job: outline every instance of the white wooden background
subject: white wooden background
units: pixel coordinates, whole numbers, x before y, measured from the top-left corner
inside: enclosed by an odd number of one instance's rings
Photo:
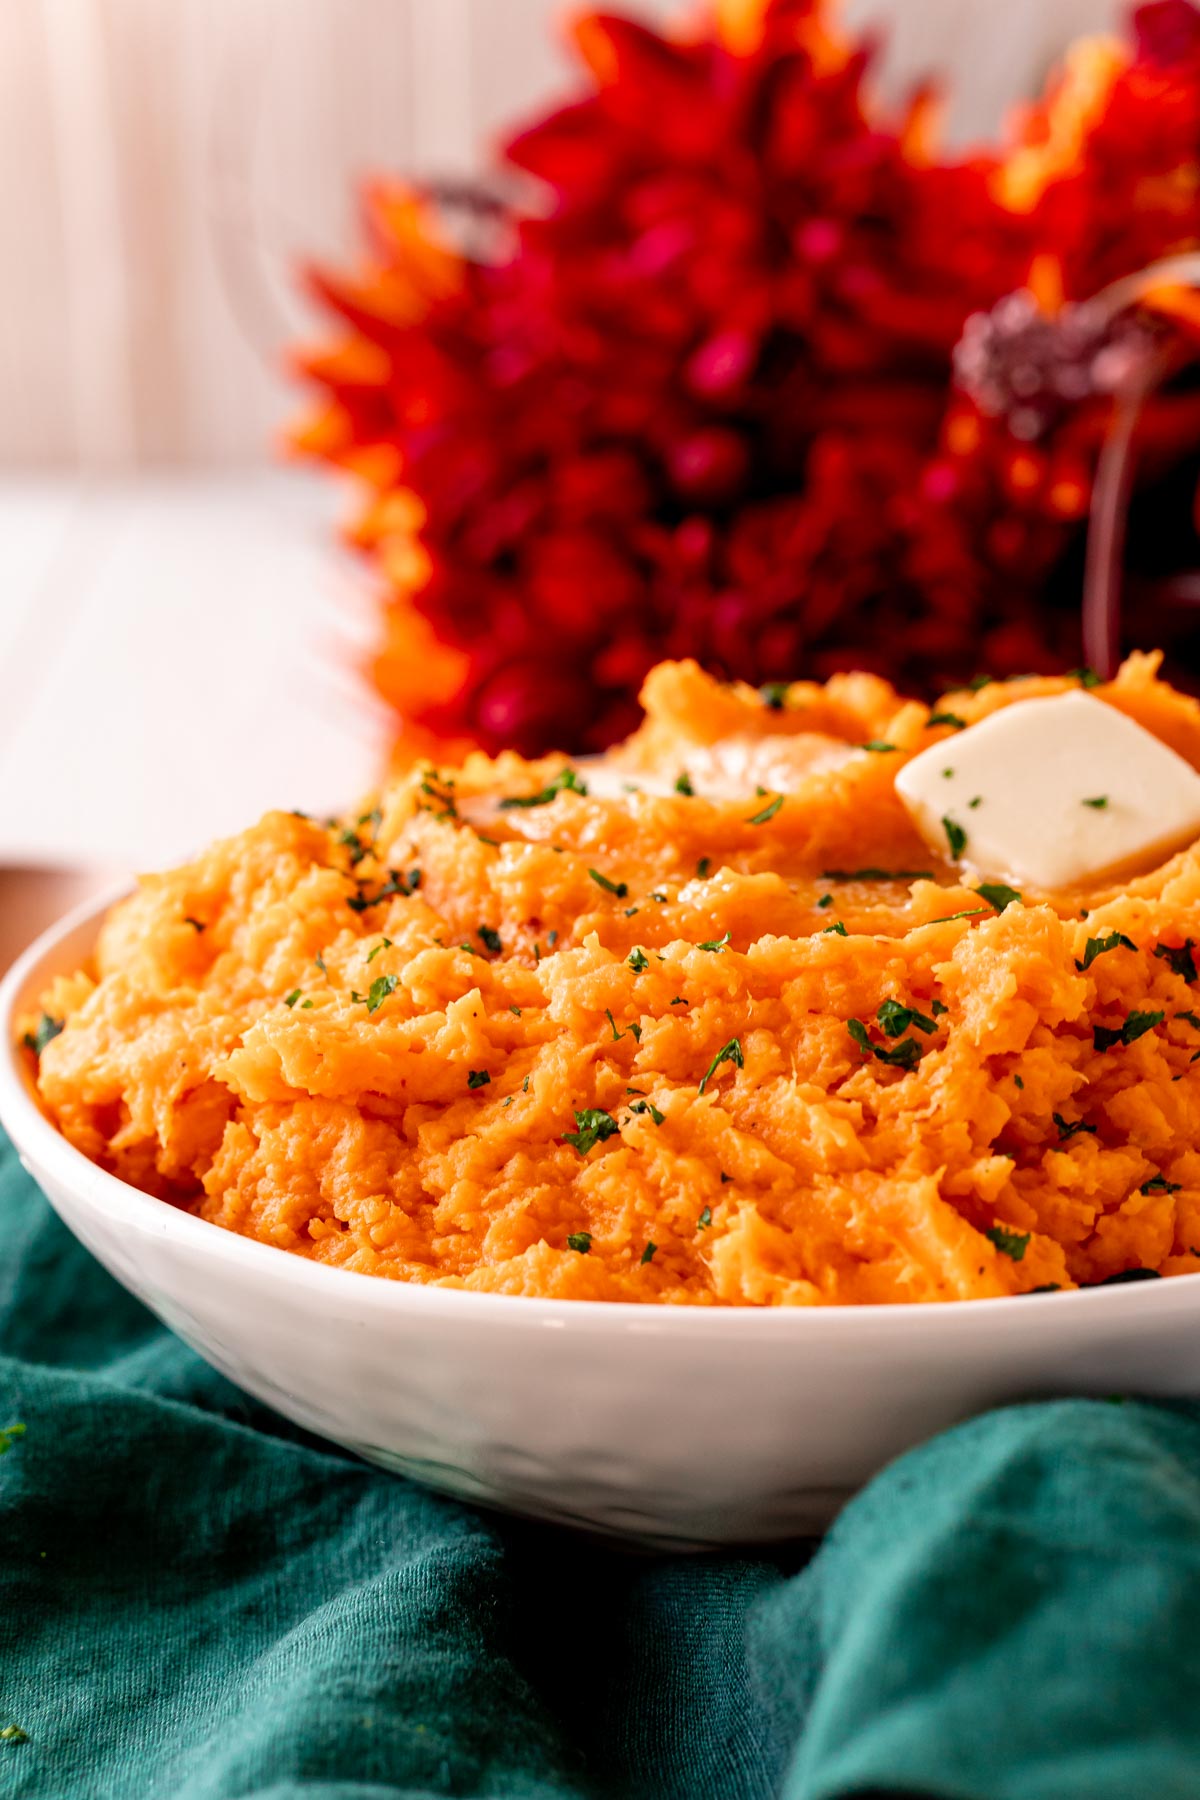
[[[559,0],[0,0],[0,463],[116,471],[153,463],[222,464],[263,458],[294,400],[276,372],[282,346],[308,323],[290,274],[301,253],[344,253],[353,242],[352,183],[362,172],[384,169],[453,173],[472,167],[498,128],[561,88],[570,69],[558,43]],[[1012,97],[1031,91],[1068,38],[1116,17],[1116,0],[849,0],[843,11],[852,27],[876,22],[888,36],[887,78],[894,87],[917,70],[944,68],[952,80],[951,135],[958,141],[993,131]],[[631,8],[652,19],[678,15],[674,0],[628,0]]]

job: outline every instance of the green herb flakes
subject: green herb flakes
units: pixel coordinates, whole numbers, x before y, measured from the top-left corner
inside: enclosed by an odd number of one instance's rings
[[[910,881],[926,879],[932,879],[932,870],[903,870],[891,871],[876,867],[866,867],[854,870],[827,869],[822,871],[822,878],[839,883],[845,883],[857,881]]]
[[[932,713],[926,721],[926,728],[931,728],[939,726],[948,726],[958,730],[966,729],[967,722],[957,714],[949,711]]]
[[[1022,902],[1022,896],[1018,890],[1004,883],[982,883],[976,888],[976,892],[999,912],[1003,912],[1009,905]]]
[[[1097,1135],[1098,1129],[1095,1125],[1080,1121],[1071,1122],[1058,1112],[1052,1112],[1052,1119],[1059,1131],[1059,1142],[1065,1142],[1079,1134]]]
[[[665,1114],[658,1109],[645,1097],[631,1104],[630,1109],[631,1113],[650,1116],[656,1126],[661,1126],[665,1118]]]
[[[786,682],[769,682],[759,688],[759,693],[765,707],[770,710],[779,711],[784,709],[790,684]]]
[[[206,930],[206,925],[198,919],[190,915],[185,915],[183,922],[192,927],[195,932],[199,935]]]
[[[1101,677],[1094,669],[1085,666],[1069,670],[1069,676],[1079,681],[1084,688],[1093,688],[1101,684]]]
[[[388,996],[393,993],[400,984],[400,978],[395,973],[376,977],[371,984],[365,999],[353,993],[352,998],[358,1003],[365,1004],[369,1015],[373,1015],[380,1007]]]
[[[1164,1011],[1134,1011],[1129,1014],[1121,1027],[1115,1029],[1101,1026],[1093,1027],[1093,1047],[1102,1054],[1118,1044],[1129,1046],[1160,1024],[1165,1016]]]
[[[905,1006],[891,997],[884,1001],[877,1010],[876,1019],[887,1037],[895,1039],[901,1036],[913,1024],[927,1035],[936,1031],[936,1021],[914,1008]]]
[[[290,992],[284,999],[284,1005],[290,1009],[294,1007],[301,995],[302,990],[297,987]]]
[[[1089,937],[1086,942],[1083,960],[1076,959],[1075,966],[1078,971],[1083,972],[1088,970],[1097,957],[1121,947],[1136,951],[1137,947],[1127,936],[1115,930],[1107,934],[1096,937]]]
[[[744,1057],[740,1040],[736,1037],[731,1039],[718,1050],[699,1085],[699,1094],[703,1095],[709,1082],[723,1063],[728,1062],[739,1068],[744,1068]]]
[[[916,1066],[922,1055],[922,1047],[915,1038],[905,1038],[890,1048],[876,1044],[871,1040],[866,1025],[855,1017],[847,1022],[847,1032],[866,1057],[874,1057],[885,1064],[909,1070]]]
[[[694,788],[689,774],[685,770],[678,775],[674,784],[675,791],[681,795],[688,797],[694,797]]]
[[[43,1011],[34,1032],[25,1034],[23,1041],[25,1047],[40,1057],[49,1043],[64,1031],[65,1021],[56,1019]]]
[[[1179,1192],[1182,1185],[1170,1182],[1160,1174],[1151,1178],[1139,1187],[1139,1192],[1144,1195],[1163,1194],[1171,1194]]]
[[[839,920],[832,923],[824,927],[820,935],[834,934],[844,937],[849,936],[845,923]]]
[[[374,946],[368,953],[366,959],[366,964],[369,965],[378,954],[382,951],[393,947],[393,941],[384,936],[379,943]]]
[[[697,1223],[699,1229],[706,1229],[711,1227],[712,1219],[711,1208],[706,1205],[700,1214]]]
[[[701,942],[697,947],[701,950],[717,954],[721,953],[727,949],[731,942],[731,934],[728,929],[721,939]]]
[[[711,859],[707,856],[699,859],[696,869],[696,876],[700,879],[705,879],[709,874],[711,867]]]
[[[626,960],[631,970],[636,973],[642,973],[648,966],[649,959],[641,948],[635,948]]]
[[[883,740],[870,740],[863,743],[860,747],[863,751],[874,753],[896,753],[899,747],[894,744]]]
[[[784,795],[778,793],[768,805],[759,812],[747,819],[746,823],[756,826],[765,824],[778,813],[783,803]]]
[[[1094,810],[1103,810],[1107,808],[1109,804],[1109,800],[1108,796],[1099,796],[1083,799],[1081,804]]]
[[[931,1012],[935,1017],[947,1014],[949,1009],[945,1003],[938,999],[931,1000]]]
[[[628,885],[624,882],[615,883],[594,868],[589,868],[588,873],[592,880],[601,888],[619,898],[625,898],[628,893]]]
[[[467,1084],[469,1089],[476,1090],[490,1084],[491,1080],[490,1072],[486,1070],[469,1070]]]
[[[580,1254],[589,1254],[593,1237],[589,1233],[584,1231],[568,1235],[567,1242],[569,1248]]]
[[[998,1225],[988,1229],[984,1234],[1000,1252],[1015,1262],[1019,1262],[1023,1259],[1031,1237],[1031,1233],[1017,1233]]]
[[[585,1157],[596,1144],[607,1140],[619,1131],[619,1124],[608,1112],[601,1109],[574,1110],[577,1128],[576,1132],[563,1134],[564,1141],[573,1146],[581,1157]]]
[[[1189,984],[1195,983],[1199,977],[1194,956],[1194,942],[1189,936],[1181,946],[1171,947],[1160,944],[1154,950],[1155,957],[1166,961],[1174,974]]]
[[[648,1242],[644,1249],[640,1258],[640,1264],[644,1266],[651,1262],[656,1252],[658,1246],[652,1242]]]
[[[477,934],[487,950],[494,954],[500,954],[502,950],[502,941],[499,933],[495,928],[485,925],[477,927]]]
[[[829,907],[833,902],[833,895],[827,892],[817,900],[816,904],[819,909],[824,909]]]
[[[500,809],[531,808],[549,804],[564,792],[571,792],[585,797],[588,792],[587,786],[573,767],[565,766],[540,792],[527,796],[512,796],[501,799]]]
[[[941,821],[947,840],[951,858],[958,861],[967,845],[967,835],[964,829],[948,816],[944,816]]]

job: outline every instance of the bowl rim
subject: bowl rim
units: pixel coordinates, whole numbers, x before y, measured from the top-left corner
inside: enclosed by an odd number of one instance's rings
[[[1165,1290],[1146,1282],[959,1301],[877,1302],[807,1306],[699,1306],[556,1298],[481,1292],[387,1278],[317,1261],[232,1232],[141,1191],[91,1162],[60,1133],[40,1107],[15,1030],[16,1009],[53,973],[49,968],[66,942],[89,926],[96,929],[111,907],[134,890],[126,880],[85,900],[41,933],[12,964],[0,984],[0,1124],[16,1150],[111,1217],[242,1269],[246,1276],[285,1281],[329,1298],[336,1294],[374,1312],[423,1310],[435,1315],[480,1319],[486,1314],[514,1325],[538,1324],[559,1329],[608,1325],[651,1335],[720,1331],[839,1333],[887,1323],[898,1330],[957,1330],[972,1318],[997,1324],[1013,1318],[1063,1325],[1082,1321],[1085,1309],[1100,1310],[1108,1317],[1161,1310],[1169,1295],[1192,1303],[1200,1289],[1200,1273],[1166,1278]],[[1032,1316],[1026,1305],[1033,1297],[1042,1303]]]

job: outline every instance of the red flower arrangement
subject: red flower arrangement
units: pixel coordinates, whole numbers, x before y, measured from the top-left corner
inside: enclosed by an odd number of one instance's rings
[[[1063,78],[1003,152],[954,162],[935,156],[932,96],[920,93],[900,119],[884,120],[864,100],[865,50],[834,35],[819,0],[726,0],[701,36],[665,38],[623,17],[591,16],[574,29],[590,91],[511,141],[507,161],[540,183],[550,204],[463,194],[486,250],[452,251],[437,236],[435,196],[379,185],[366,194],[372,261],[359,278],[315,271],[312,286],[348,329],[336,346],[299,359],[327,398],[295,442],[363,480],[369,499],[353,534],[386,576],[385,638],[373,672],[404,724],[404,743],[598,749],[630,728],[640,678],[659,657],[683,655],[754,682],[867,666],[921,692],[950,686],[984,667],[998,674],[1066,666],[1080,659],[1081,541],[1114,394],[1136,386],[1140,408],[1128,434],[1142,479],[1175,481],[1200,443],[1200,394],[1164,380],[1183,358],[1164,347],[1196,321],[1177,292],[1157,295],[1174,323],[1156,328],[1117,305],[1072,306],[1148,263],[1200,244],[1200,14],[1189,0],[1157,0],[1134,13],[1132,42],[1077,45]]]

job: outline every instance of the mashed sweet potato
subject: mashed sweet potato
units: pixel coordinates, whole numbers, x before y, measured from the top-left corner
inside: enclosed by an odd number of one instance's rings
[[[280,811],[181,869],[148,878],[104,923],[93,968],[55,984],[28,1025],[44,1107],[75,1146],[123,1179],[220,1226],[294,1253],[378,1276],[514,1294],[715,1305],[946,1300],[1092,1283],[1137,1267],[1169,1274],[1200,1269],[1200,995],[1190,939],[1200,936],[1200,846],[1115,891],[986,898],[921,845],[892,785],[902,759],[957,728],[862,674],[767,694],[715,682],[687,663],[661,666],[646,680],[646,725],[601,771],[505,755],[398,778],[363,815],[330,825]],[[1200,707],[1157,681],[1155,658],[1136,657],[1098,693],[1200,766]],[[966,720],[1068,682],[1034,678],[951,695],[936,710]]]

